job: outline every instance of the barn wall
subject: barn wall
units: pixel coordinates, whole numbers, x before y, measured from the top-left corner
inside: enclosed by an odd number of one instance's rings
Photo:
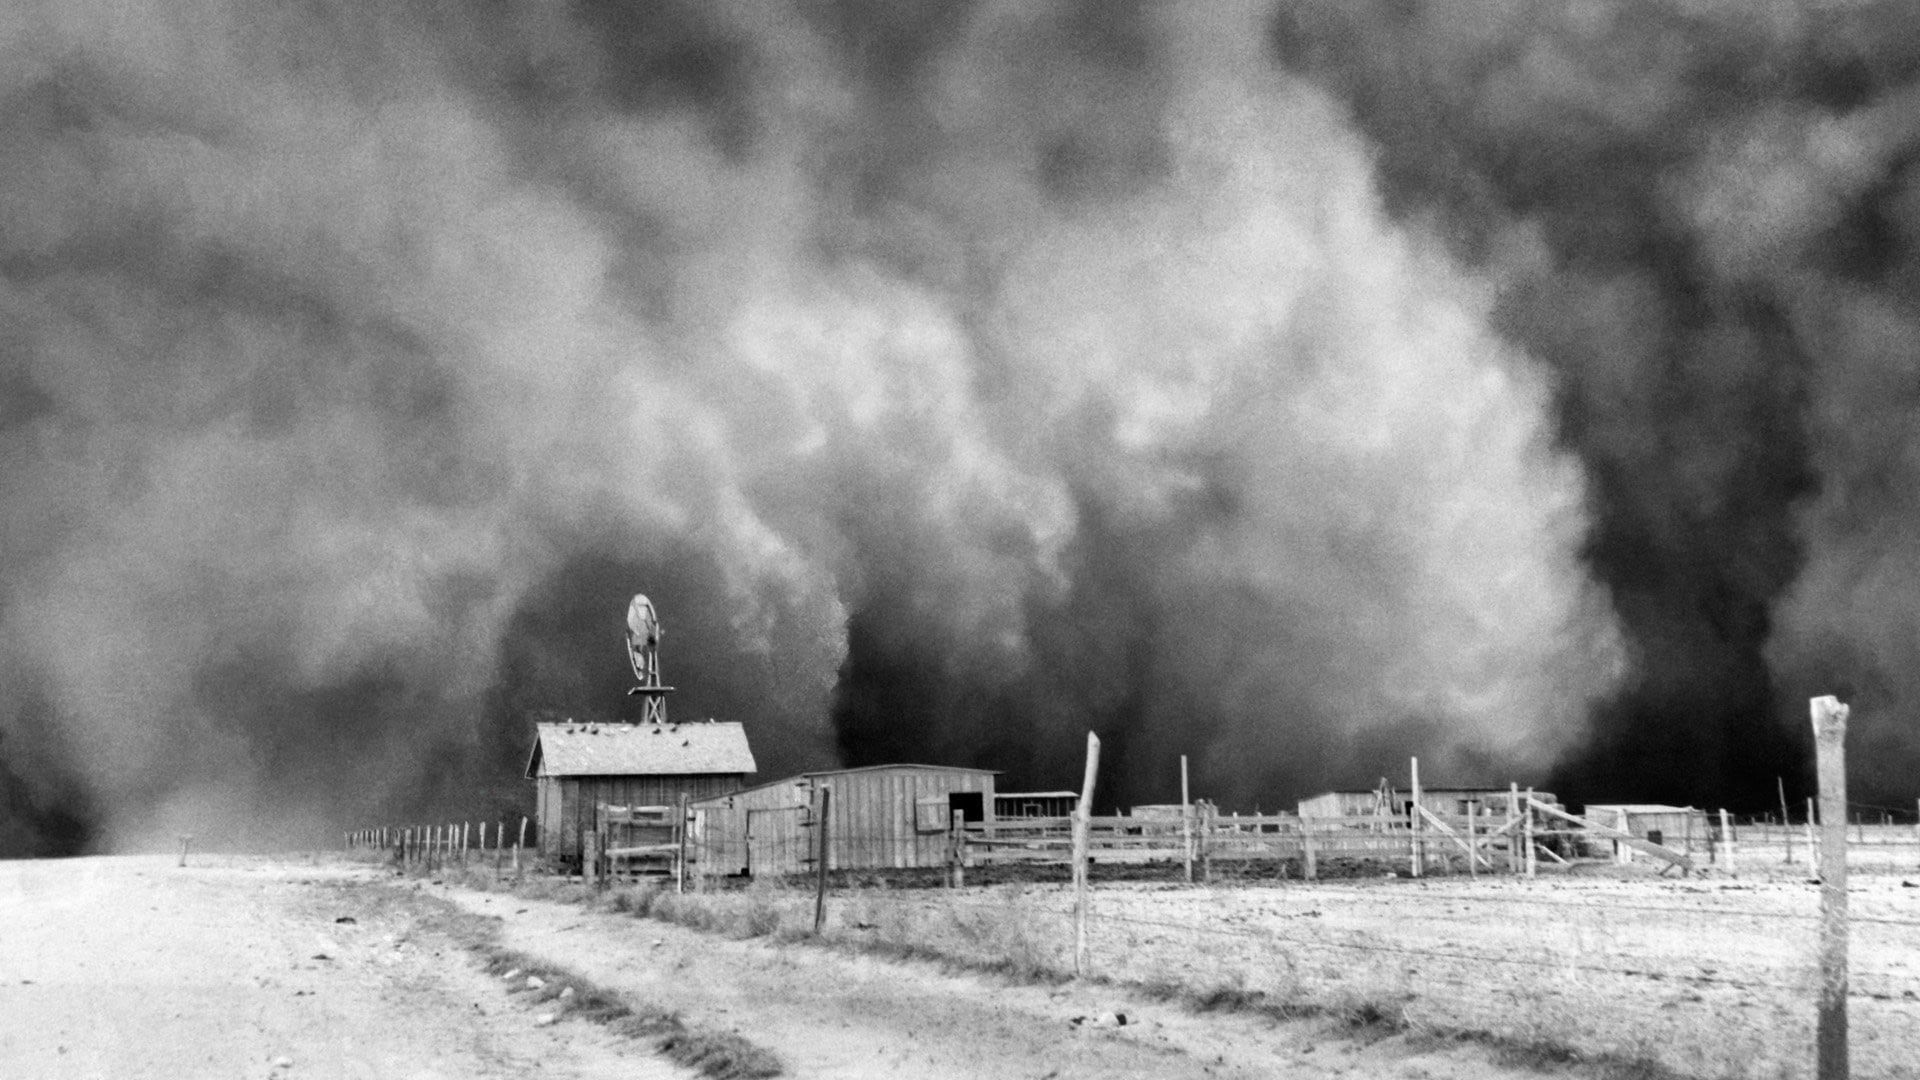
[[[916,808],[920,799],[943,798],[955,792],[979,792],[986,820],[991,820],[994,804],[994,774],[929,768],[897,768],[826,774],[816,778],[832,785],[829,814],[833,831],[829,861],[834,868],[903,868],[945,865],[945,832],[922,833],[917,829]]]
[[[538,777],[537,799],[542,853],[547,859],[576,860],[581,852],[581,834],[597,827],[596,815],[599,804],[630,806],[676,806],[683,792],[692,800],[705,799],[739,790],[744,782],[743,774],[695,774],[689,775],[552,777]]]
[[[945,865],[945,831],[922,834],[916,827],[916,804],[921,798],[945,798],[955,792],[980,792],[983,817],[991,822],[994,811],[994,775],[960,770],[903,767],[817,774],[740,791],[723,798],[703,800],[697,807],[699,849],[709,873],[778,876],[802,873],[812,869],[814,788],[821,783],[829,785],[830,863],[834,869],[902,868]]]

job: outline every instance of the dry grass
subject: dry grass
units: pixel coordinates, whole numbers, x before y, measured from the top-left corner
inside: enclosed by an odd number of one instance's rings
[[[536,1002],[555,1006],[565,1016],[603,1025],[626,1037],[653,1042],[654,1049],[679,1064],[714,1080],[760,1080],[781,1075],[784,1068],[775,1055],[735,1034],[688,1025],[678,1014],[652,1007],[637,1007],[620,995],[573,972],[526,953],[493,946],[480,949],[486,971],[494,976],[516,973],[516,984],[508,992],[527,994]],[[536,976],[545,984],[537,989],[529,989],[526,976]]]
[[[486,973],[497,976],[516,970],[521,976],[507,991],[565,1017],[602,1025],[625,1037],[652,1043],[652,1048],[702,1076],[720,1080],[756,1080],[783,1075],[783,1066],[775,1055],[737,1035],[688,1023],[675,1012],[635,1001],[541,957],[507,948],[499,943],[500,919],[469,913],[444,899],[390,886],[362,886],[359,909],[406,913],[409,927],[398,936],[403,939],[430,934],[444,936],[479,956]],[[605,893],[550,879],[495,880],[490,868],[450,871],[433,879],[485,891],[506,886],[522,897],[588,904],[643,915],[658,894],[640,889]],[[545,985],[531,988],[523,976],[537,976]]]

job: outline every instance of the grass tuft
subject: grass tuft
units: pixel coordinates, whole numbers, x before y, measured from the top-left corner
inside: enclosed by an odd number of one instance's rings
[[[701,1032],[682,1030],[665,1035],[658,1043],[659,1050],[674,1062],[715,1080],[760,1080],[781,1075],[783,1067],[776,1057],[735,1034],[720,1032]]]

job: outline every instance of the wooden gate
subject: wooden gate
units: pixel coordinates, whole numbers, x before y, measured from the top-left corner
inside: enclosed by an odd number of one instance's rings
[[[811,866],[809,843],[812,834],[810,808],[803,806],[782,807],[746,810],[747,873],[754,877],[766,876],[773,877],[802,873]]]

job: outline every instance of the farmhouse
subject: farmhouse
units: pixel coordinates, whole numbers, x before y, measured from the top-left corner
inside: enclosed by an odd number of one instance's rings
[[[1609,826],[1650,842],[1688,853],[1692,853],[1695,844],[1710,842],[1711,834],[1706,811],[1692,808],[1653,804],[1589,804],[1584,808],[1586,818],[1598,825]],[[1636,851],[1627,844],[1611,841],[1615,863],[1626,864],[1633,860]]]
[[[835,870],[945,866],[951,815],[958,811],[967,822],[987,821],[996,804],[993,770],[916,764],[893,764],[809,773],[698,801],[692,805],[694,846],[704,874],[772,876],[801,873],[814,865],[819,792],[828,792],[829,866]]]
[[[582,833],[595,831],[597,806],[676,806],[683,795],[696,800],[739,790],[756,767],[742,724],[709,721],[704,723],[617,724],[547,723],[536,725],[536,737],[523,775],[537,783],[536,809],[540,849],[547,860],[569,863],[579,860]]]

